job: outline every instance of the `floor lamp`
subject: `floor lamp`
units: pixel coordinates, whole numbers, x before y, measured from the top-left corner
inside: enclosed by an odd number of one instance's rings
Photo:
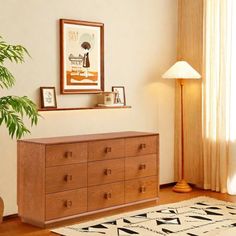
[[[185,61],[177,61],[175,64],[162,75],[162,78],[167,79],[177,79],[179,80],[180,88],[180,92],[181,112],[181,160],[180,164],[181,170],[181,175],[179,180],[175,186],[174,185],[173,191],[183,193],[190,192],[192,189],[189,184],[185,181],[184,176],[184,116],[183,118],[184,110],[184,100],[183,95],[184,85],[183,80],[188,79],[199,79],[201,78],[200,74]]]

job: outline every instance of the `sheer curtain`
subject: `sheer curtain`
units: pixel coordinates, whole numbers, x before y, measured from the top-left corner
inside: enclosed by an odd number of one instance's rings
[[[205,74],[203,82],[203,150],[204,172],[204,188],[222,192],[228,192],[231,194],[236,194],[236,72],[236,23],[235,19],[236,11],[236,0],[205,0]]]

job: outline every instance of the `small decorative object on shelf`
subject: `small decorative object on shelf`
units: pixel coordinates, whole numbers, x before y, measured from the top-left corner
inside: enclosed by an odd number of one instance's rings
[[[125,106],[126,104],[125,90],[124,86],[112,86],[112,91],[115,92],[115,99],[114,103],[117,104]]]
[[[41,107],[46,109],[47,108],[56,108],[57,106],[56,98],[55,87],[40,87],[41,103]]]
[[[114,106],[115,104],[115,92],[103,92],[99,94],[98,95],[98,106]]]

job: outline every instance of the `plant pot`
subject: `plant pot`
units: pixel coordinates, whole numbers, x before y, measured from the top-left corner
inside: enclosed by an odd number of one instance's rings
[[[2,199],[0,196],[0,225],[2,222],[3,214],[4,204]]]

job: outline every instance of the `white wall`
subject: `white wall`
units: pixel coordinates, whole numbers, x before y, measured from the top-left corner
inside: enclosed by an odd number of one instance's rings
[[[105,89],[110,90],[112,85],[125,85],[127,102],[133,109],[106,110],[93,110],[46,112],[40,113],[43,117],[39,122],[38,126],[32,128],[31,137],[43,137],[129,130],[160,132],[160,183],[166,183],[173,182],[174,135],[174,99],[175,89],[174,82],[161,79],[160,75],[175,61],[176,55],[177,21],[177,0],[51,0],[0,0],[1,9],[0,20],[0,33],[6,41],[24,45],[29,51],[32,57],[26,59],[26,63],[19,65],[8,65],[17,79],[16,86],[8,91],[1,91],[1,95],[5,94],[27,95],[35,101],[39,102],[39,86],[56,86],[58,107],[72,107],[83,106],[94,102],[94,95],[59,95],[59,19],[63,18],[102,22],[105,24]],[[0,194],[5,203],[5,215],[17,213],[16,196],[16,141],[9,139],[6,128],[0,127]]]

